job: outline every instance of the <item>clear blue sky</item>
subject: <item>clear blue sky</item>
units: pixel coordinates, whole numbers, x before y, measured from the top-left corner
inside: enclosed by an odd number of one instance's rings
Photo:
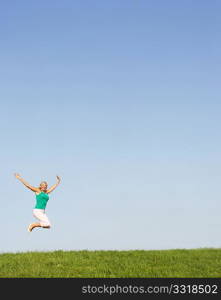
[[[221,196],[220,183],[221,179],[220,66],[221,28],[220,13],[221,1],[190,0],[182,1],[145,0],[139,1],[122,0],[104,1],[41,0],[37,1],[16,1],[5,1],[0,4],[0,36],[1,40],[0,67],[1,189],[0,252],[64,249],[62,250],[155,249],[221,247]],[[51,194],[46,210],[53,226],[51,230],[36,229],[31,233],[27,233],[27,226],[34,220],[32,213],[36,196],[13,177],[15,171],[32,185],[37,186],[42,179],[54,185],[57,173],[62,179],[61,185]]]

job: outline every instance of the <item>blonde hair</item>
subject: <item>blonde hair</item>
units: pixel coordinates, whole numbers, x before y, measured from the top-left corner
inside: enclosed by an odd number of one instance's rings
[[[48,185],[46,181],[42,181],[39,186],[39,190],[40,189],[42,184],[44,184]]]

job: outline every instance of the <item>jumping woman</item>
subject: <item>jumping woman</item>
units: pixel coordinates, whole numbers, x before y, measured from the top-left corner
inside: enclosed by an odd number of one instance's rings
[[[19,174],[15,173],[15,177],[19,180],[28,188],[36,194],[36,204],[33,210],[33,214],[34,216],[39,222],[35,223],[31,223],[28,228],[28,231],[31,232],[35,227],[50,228],[51,226],[50,222],[45,212],[46,206],[49,199],[49,198],[48,194],[52,192],[59,184],[61,180],[59,176],[56,176],[57,180],[57,183],[52,186],[52,187],[48,189],[48,185],[47,182],[43,181],[40,183],[39,187],[34,187],[32,186],[23,179]]]

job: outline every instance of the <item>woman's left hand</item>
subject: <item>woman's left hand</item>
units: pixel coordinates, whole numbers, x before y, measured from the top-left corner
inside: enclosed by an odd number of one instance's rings
[[[56,176],[57,179],[60,184],[60,182],[61,180],[59,176]]]

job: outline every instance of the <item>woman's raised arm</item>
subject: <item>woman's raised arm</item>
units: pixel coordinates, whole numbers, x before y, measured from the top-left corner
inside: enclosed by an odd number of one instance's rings
[[[34,192],[38,192],[39,190],[40,189],[32,186],[22,178],[21,177],[18,173],[16,173],[14,174],[16,178],[20,181],[28,188]]]
[[[57,180],[57,183],[52,186],[52,187],[47,190],[47,193],[51,193],[59,184],[61,180],[59,176],[56,176]]]

